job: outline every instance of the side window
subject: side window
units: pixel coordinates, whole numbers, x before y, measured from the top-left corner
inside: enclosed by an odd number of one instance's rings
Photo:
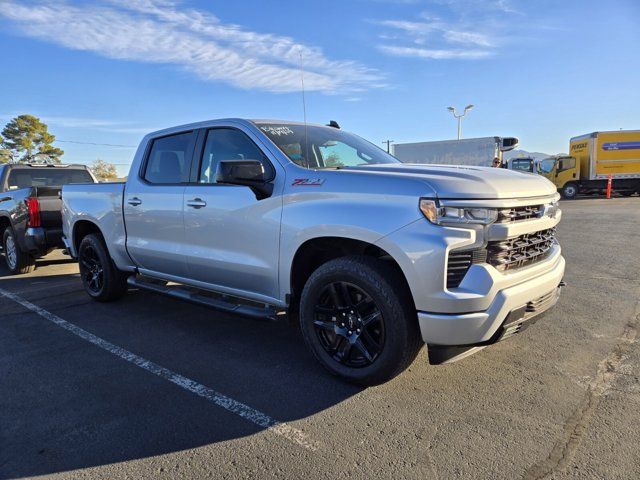
[[[207,184],[216,183],[217,176],[219,165],[221,161],[237,160],[257,160],[262,162],[266,173],[272,171],[272,167],[259,147],[245,134],[238,130],[230,128],[216,128],[208,131],[201,161],[198,182]]]
[[[564,158],[559,161],[558,171],[562,171],[570,169],[575,168],[575,158],[571,157],[572,158]]]
[[[178,134],[164,137],[153,140],[152,146],[147,161],[144,175],[144,179],[149,182],[155,184],[168,184],[187,183],[189,180],[189,172],[195,141],[195,132],[186,132]]]

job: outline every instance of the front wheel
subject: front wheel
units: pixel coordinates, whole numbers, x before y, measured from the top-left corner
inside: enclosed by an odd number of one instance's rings
[[[376,385],[387,381],[399,374],[414,360],[422,344],[415,309],[409,293],[404,286],[405,282],[397,272],[383,261],[368,257],[350,256],[329,261],[317,269],[308,280],[301,295],[300,310],[300,325],[306,344],[316,358],[327,370],[349,382],[361,385]]]
[[[123,272],[119,271],[112,260],[101,236],[96,234],[91,234],[84,237],[81,242],[78,251],[79,268],[82,281],[86,292],[94,299],[101,302],[111,301],[120,298],[125,294],[127,289],[126,276]]]
[[[35,258],[27,253],[21,250],[17,242],[14,231],[11,227],[7,227],[4,232],[3,239],[3,245],[5,260],[8,269],[11,274],[24,274],[29,273],[35,268]]]
[[[562,192],[562,194],[563,198],[568,199],[573,199],[577,196],[578,190],[577,185],[573,183],[568,183],[563,187]]]

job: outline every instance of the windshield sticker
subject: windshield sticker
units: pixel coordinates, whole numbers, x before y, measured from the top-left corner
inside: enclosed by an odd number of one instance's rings
[[[320,186],[324,184],[325,180],[326,179],[316,178],[312,179],[304,178],[296,178],[291,185],[292,186]]]
[[[278,126],[280,127],[272,126],[263,126],[259,128],[268,134],[277,136],[288,135],[292,134],[295,132],[293,130],[286,126]]]

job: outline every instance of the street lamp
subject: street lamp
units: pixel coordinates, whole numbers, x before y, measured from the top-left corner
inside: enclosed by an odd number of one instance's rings
[[[469,104],[464,108],[464,112],[461,114],[456,114],[456,110],[455,107],[450,106],[446,108],[453,113],[455,119],[456,118],[458,122],[458,140],[462,139],[461,138],[461,122],[462,118],[464,118],[468,111],[474,107],[474,105],[473,104]]]

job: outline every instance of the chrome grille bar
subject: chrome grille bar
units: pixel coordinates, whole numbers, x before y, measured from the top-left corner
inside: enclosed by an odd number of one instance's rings
[[[545,259],[555,241],[556,227],[553,228],[525,234],[506,240],[489,242],[487,247],[488,253],[487,261],[498,269],[503,271],[522,267],[536,262]]]

